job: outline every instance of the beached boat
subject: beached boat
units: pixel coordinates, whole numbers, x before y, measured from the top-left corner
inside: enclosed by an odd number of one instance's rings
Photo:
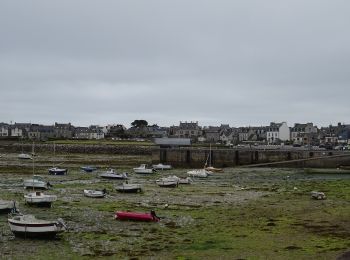
[[[82,170],[86,172],[92,172],[98,169],[96,168],[98,167],[92,166],[82,166],[81,169]]]
[[[179,179],[178,183],[181,184],[190,184],[194,181],[189,177],[185,177],[187,178],[179,178]]]
[[[218,172],[223,172],[223,169],[221,168],[216,168],[212,166],[212,152],[211,145],[210,143],[210,147],[207,159],[205,163],[205,165],[204,169],[212,173],[215,172],[220,173]]]
[[[55,167],[51,168],[48,171],[50,175],[66,175],[68,171],[69,170],[61,168]]]
[[[191,170],[186,173],[191,177],[203,178],[207,178],[208,176],[212,174],[213,173],[209,171],[204,169],[198,169],[194,170]]]
[[[99,175],[101,178],[110,179],[120,179],[125,180],[123,179],[128,179],[128,176],[126,172],[122,173],[118,173],[113,170],[115,169],[111,169]]]
[[[209,167],[205,167],[205,170],[212,172],[215,172],[220,173],[224,171],[222,168],[216,168],[212,166],[207,166]]]
[[[343,169],[339,168],[328,168],[330,169],[324,168],[308,168],[304,169],[305,174],[306,173],[313,174],[350,174],[350,170]]]
[[[152,165],[153,170],[154,169],[157,170],[168,170],[172,169],[172,166],[170,165],[165,165],[161,163],[158,164],[154,165]]]
[[[16,207],[16,202],[14,201],[4,200],[0,200],[0,213],[8,213],[12,211],[15,211]]]
[[[122,220],[144,221],[147,222],[157,222],[161,219],[158,217],[157,217],[154,211],[152,211],[149,213],[132,212],[124,211],[117,211],[115,214],[115,219]]]
[[[134,184],[124,183],[115,187],[118,192],[131,193],[137,193],[142,191],[142,185],[138,184]]]
[[[50,207],[51,206],[53,202],[57,200],[57,196],[55,195],[49,195],[39,191],[34,192],[30,193],[24,195],[25,203],[27,204],[41,206],[46,206]]]
[[[105,197],[107,192],[106,192],[105,188],[104,190],[100,191],[102,190],[84,190],[84,194],[86,197],[97,198],[103,198]]]
[[[8,221],[11,230],[15,236],[19,236],[27,238],[28,237],[49,237],[54,238],[57,234],[66,230],[66,227],[62,219],[60,219],[53,221],[43,220],[37,219],[32,215],[16,215],[9,218]]]
[[[52,186],[49,182],[45,181],[44,178],[38,175],[34,175],[31,179],[24,180],[23,182],[23,186],[28,189],[30,188],[35,189],[47,189],[51,186]]]
[[[155,172],[155,169],[149,168],[148,169],[146,164],[141,164],[139,167],[135,168],[133,168],[134,172],[138,174],[150,174]]]
[[[17,156],[19,158],[17,159],[27,160],[31,160],[32,158],[32,156],[28,154],[22,153]]]
[[[167,177],[156,180],[156,184],[161,187],[171,187],[173,188],[178,186],[179,182],[179,178],[175,176],[177,178],[171,177]]]

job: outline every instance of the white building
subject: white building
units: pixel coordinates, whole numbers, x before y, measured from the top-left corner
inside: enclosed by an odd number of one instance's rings
[[[287,124],[286,122],[278,123],[271,122],[269,127],[267,127],[266,137],[269,144],[273,144],[278,142],[281,141],[286,141],[290,140],[290,129]]]
[[[3,137],[7,137],[9,133],[8,127],[9,126],[5,124],[1,124],[0,127],[0,136]]]

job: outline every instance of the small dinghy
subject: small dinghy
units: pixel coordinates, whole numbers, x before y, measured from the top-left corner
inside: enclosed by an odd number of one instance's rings
[[[55,167],[51,168],[48,171],[50,175],[66,175],[68,171],[69,170],[61,168]]]
[[[61,218],[54,221],[50,221],[37,219],[32,215],[16,215],[9,218],[8,221],[11,230],[15,236],[26,237],[24,238],[31,237],[47,237],[54,238],[57,234],[66,230],[66,226]]]
[[[160,218],[156,216],[155,212],[153,211],[152,211],[149,213],[132,212],[124,211],[117,211],[115,214],[115,219],[122,220],[144,221],[147,222],[156,222],[160,221]]]
[[[116,190],[119,192],[130,193],[137,193],[142,191],[142,185],[138,184],[134,184],[124,183],[123,184],[116,186]]]
[[[138,174],[150,174],[155,172],[156,170],[151,168],[147,168],[147,165],[145,164],[141,164],[139,167],[135,168],[133,168],[134,172]]]
[[[0,201],[0,213],[9,213],[13,211],[16,211],[16,205],[15,201],[1,200]]]
[[[31,205],[44,206],[51,207],[52,203],[53,202],[57,200],[57,196],[55,195],[49,195],[42,193],[44,192],[37,191],[35,192],[29,193],[25,195],[24,194],[25,203]]]
[[[103,191],[99,190],[84,190],[84,194],[86,197],[97,198],[103,198],[105,197],[107,193],[106,189],[102,190]]]
[[[156,165],[151,166],[154,168],[152,169],[161,170],[168,170],[172,169],[172,166],[170,165],[165,165],[161,163],[160,163]]]
[[[96,168],[98,167],[90,166],[82,166],[81,169],[82,170],[86,172],[92,172],[98,169]]]
[[[118,173],[113,170],[115,169],[111,169],[99,175],[101,178],[110,179],[120,179],[125,180],[123,179],[128,179],[128,176],[126,172],[122,173]]]
[[[30,179],[24,180],[23,185],[25,188],[30,189],[28,188],[39,189],[47,189],[51,186],[52,186],[51,184],[43,179],[44,178],[38,175],[34,175],[32,179]]]

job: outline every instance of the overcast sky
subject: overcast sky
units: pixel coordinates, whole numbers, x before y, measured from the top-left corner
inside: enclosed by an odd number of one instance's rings
[[[128,127],[133,120],[142,119],[164,126],[177,124],[181,121],[199,121],[200,125],[217,125],[228,122],[231,126],[266,125],[273,121],[277,122],[286,121],[290,127],[294,123],[313,122],[320,126],[339,122],[350,123],[350,1],[294,0],[255,0],[210,0],[136,1],[98,0],[94,1],[80,0],[23,1],[1,0],[0,8],[0,122],[27,122],[47,124],[70,122],[79,125],[123,123]]]

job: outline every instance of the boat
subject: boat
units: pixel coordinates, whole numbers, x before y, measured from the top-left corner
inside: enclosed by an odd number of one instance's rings
[[[25,203],[30,205],[45,206],[51,207],[52,203],[53,202],[57,200],[57,196],[56,195],[52,195],[44,194],[44,193],[40,191],[36,191],[36,192],[29,193],[25,195],[24,194]]]
[[[142,191],[142,185],[138,184],[134,184],[124,183],[115,187],[118,192],[131,193],[137,193]]]
[[[125,180],[123,179],[128,179],[128,176],[126,172],[122,173],[118,173],[116,172],[112,169],[109,170],[99,175],[101,178],[110,179],[120,179]]]
[[[150,174],[155,172],[156,170],[152,168],[147,168],[147,165],[145,164],[141,164],[139,167],[135,168],[133,168],[134,172],[140,174]]]
[[[107,192],[106,193],[106,189],[102,190],[103,191],[99,190],[84,190],[84,194],[86,197],[97,198],[103,198],[105,197]]]
[[[18,155],[18,159],[27,160],[31,160],[32,158],[32,156],[28,154],[22,153]]]
[[[98,169],[96,168],[98,167],[90,166],[82,166],[81,169],[82,170],[86,172],[92,172]]]
[[[66,230],[66,226],[61,218],[53,221],[43,220],[35,218],[35,216],[31,215],[15,215],[7,219],[11,230],[15,236],[26,237],[24,238],[31,237],[47,237],[54,238],[57,234]]]
[[[189,177],[185,177],[187,178],[179,178],[179,179],[178,183],[181,184],[190,184],[194,181]]]
[[[211,165],[212,163],[212,152],[211,145],[210,143],[210,148],[206,163],[205,162],[205,166],[204,169],[213,173],[214,172],[218,172],[216,173],[223,172],[223,169],[221,168],[216,168]]]
[[[28,188],[37,189],[47,189],[52,186],[49,182],[45,181],[44,178],[38,175],[34,175],[31,179],[24,180],[23,182],[23,186],[28,189]]]
[[[152,165],[153,170],[154,169],[157,170],[168,170],[172,169],[172,166],[170,165],[165,165],[161,163],[158,164],[154,165]]]
[[[14,201],[4,200],[0,200],[0,213],[10,213],[12,211],[16,211],[16,202]]]
[[[330,169],[324,168],[305,168],[304,171],[305,173],[314,174],[350,174],[350,170],[338,168],[328,168]]]
[[[156,216],[155,212],[153,211],[152,211],[149,213],[132,212],[126,211],[117,211],[115,214],[115,219],[122,220],[144,221],[147,222],[156,222],[160,221],[160,218]]]
[[[209,171],[204,169],[197,169],[195,170],[191,170],[186,173],[191,177],[206,178],[213,173]]]
[[[55,167],[51,168],[48,171],[50,175],[66,175],[68,172],[68,170],[66,169]]]
[[[156,184],[161,187],[171,187],[173,188],[178,186],[179,182],[179,178],[175,176],[177,178],[171,177],[167,177],[156,180]]]
[[[52,175],[66,175],[68,172],[68,170],[63,168],[58,168],[58,167],[54,165],[54,161],[53,163],[53,167],[49,169],[48,170],[49,174]],[[54,144],[54,159],[55,157],[56,152],[55,146],[55,142]]]

